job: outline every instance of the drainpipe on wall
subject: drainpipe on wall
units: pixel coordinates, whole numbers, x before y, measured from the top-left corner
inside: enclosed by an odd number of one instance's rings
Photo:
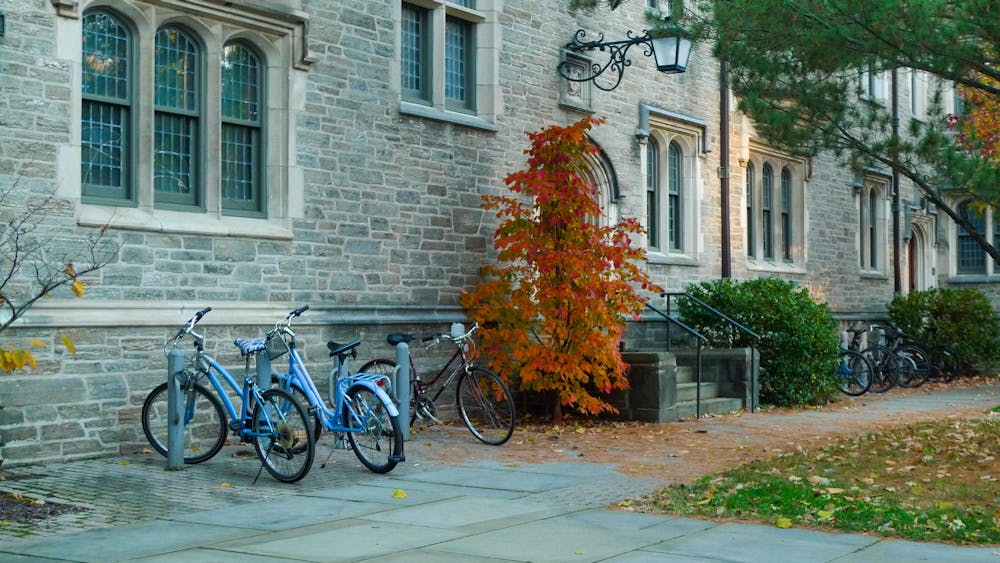
[[[720,63],[720,157],[721,162],[719,171],[720,183],[721,229],[721,278],[726,279],[731,278],[731,241],[730,218],[730,196],[729,169],[730,153],[729,128],[728,63],[724,59]]]
[[[901,276],[900,213],[901,209],[899,187],[900,180],[898,169],[898,136],[899,120],[898,97],[898,70],[894,68],[891,73],[892,87],[891,95],[892,113],[892,158],[893,162],[892,179],[892,236],[894,295],[899,295],[902,290]]]

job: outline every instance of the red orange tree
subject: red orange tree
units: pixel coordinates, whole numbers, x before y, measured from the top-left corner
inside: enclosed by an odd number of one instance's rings
[[[645,251],[632,246],[634,236],[643,231],[635,219],[626,219],[614,226],[599,226],[601,213],[595,186],[586,179],[587,155],[598,150],[587,138],[587,132],[602,120],[587,117],[567,127],[553,126],[529,134],[528,167],[504,178],[513,196],[484,196],[484,208],[495,211],[500,223],[493,237],[499,263],[484,267],[484,280],[474,291],[463,294],[461,301],[471,319],[482,324],[481,340],[494,368],[509,379],[515,373],[522,391],[552,392],[554,422],[561,422],[563,406],[591,415],[616,409],[600,396],[628,386],[618,345],[626,316],[638,316],[645,303],[638,290],[660,291],[639,266]]]

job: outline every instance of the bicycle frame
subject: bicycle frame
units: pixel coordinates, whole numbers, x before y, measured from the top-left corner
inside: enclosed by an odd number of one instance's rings
[[[230,430],[238,431],[241,440],[251,437],[261,437],[269,435],[252,431],[247,423],[250,419],[250,403],[261,403],[262,399],[259,388],[254,383],[254,378],[249,376],[244,377],[242,388],[233,376],[211,356],[203,352],[200,345],[201,339],[200,335],[193,333],[196,339],[197,355],[197,364],[195,373],[190,375],[191,381],[195,382],[202,376],[206,377],[220,399],[230,419]],[[237,412],[223,385],[223,380],[241,400],[240,413]],[[194,404],[188,404],[185,409],[185,425],[193,416]],[[262,413],[270,427],[272,423],[265,408]],[[221,382],[216,373],[222,376]]]
[[[438,372],[433,378],[426,382],[420,379],[420,373],[417,368],[411,354],[409,358],[411,371],[413,375],[412,380],[413,384],[419,393],[426,394],[428,389],[436,384],[457,359],[461,358],[459,365],[454,368],[448,375],[445,381],[432,396],[432,401],[437,401],[444,391],[464,369],[467,374],[474,367],[474,363],[466,357],[464,346],[460,345],[448,361]]]
[[[376,382],[380,379],[385,379],[382,375],[361,373],[353,375],[348,375],[346,364],[338,361],[337,367],[330,373],[334,381],[332,402],[334,407],[331,409],[320,393],[296,349],[293,339],[289,346],[289,373],[281,375],[288,380],[281,382],[281,387],[297,386],[305,395],[311,406],[309,410],[315,409],[325,429],[337,432],[358,432],[362,431],[361,418],[352,404],[345,400],[347,390],[356,385],[362,385],[386,402],[390,416],[398,416],[398,410],[389,396]],[[342,423],[346,411],[355,423],[350,428]]]

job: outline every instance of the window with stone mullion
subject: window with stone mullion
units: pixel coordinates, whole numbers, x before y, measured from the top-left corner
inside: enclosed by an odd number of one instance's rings
[[[131,201],[134,195],[130,185],[130,176],[132,159],[130,137],[131,133],[132,97],[131,70],[132,48],[131,35],[125,26],[111,13],[99,10],[85,14],[82,23],[81,181],[83,198]]]
[[[656,250],[660,247],[659,234],[659,171],[659,148],[657,142],[651,138],[647,140],[646,150],[647,160],[646,180],[648,245],[650,249]]]
[[[258,56],[245,45],[237,42],[228,44],[223,48],[221,98],[222,117],[221,142],[221,176],[222,208],[237,214],[249,213],[256,214],[263,212],[262,173],[262,105],[261,101],[262,65]]]
[[[781,174],[781,181],[780,192],[781,196],[780,207],[781,239],[782,239],[782,256],[784,260],[791,261],[792,257],[792,229],[791,220],[792,198],[792,179],[790,171],[787,168],[783,168]]]
[[[746,233],[747,239],[747,256],[750,258],[756,258],[756,238],[755,233],[756,223],[755,219],[756,213],[755,190],[755,169],[753,163],[747,163],[746,193],[746,213],[747,229]]]
[[[202,204],[202,194],[198,184],[198,153],[200,110],[199,90],[200,78],[200,51],[193,39],[179,27],[168,26],[160,29],[155,35],[154,80],[154,196],[156,203],[197,206]]]
[[[773,246],[773,240],[774,230],[772,213],[774,180],[772,167],[768,164],[764,164],[762,171],[762,192],[761,197],[762,201],[761,208],[763,255],[765,259],[773,259],[774,255]]]
[[[671,250],[682,250],[683,245],[682,196],[683,162],[683,154],[679,146],[675,143],[671,143],[668,150],[668,223],[669,243]]]
[[[453,17],[447,17],[445,27],[445,92],[446,104],[449,109],[464,111],[475,111],[474,87],[474,27],[472,23]]]
[[[986,274],[986,258],[985,251],[971,235],[967,230],[958,225],[956,234],[957,242],[957,274]],[[985,233],[986,222],[984,213],[972,209],[968,203],[963,203],[958,210],[961,215],[968,219],[972,227],[979,233]]]

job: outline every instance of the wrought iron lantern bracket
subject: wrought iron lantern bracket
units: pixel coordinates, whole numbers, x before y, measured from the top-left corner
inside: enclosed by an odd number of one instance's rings
[[[582,82],[593,81],[596,87],[605,91],[612,91],[621,83],[625,68],[632,64],[627,55],[630,48],[636,45],[642,45],[645,49],[643,54],[647,57],[653,55],[652,40],[647,31],[641,36],[635,36],[632,31],[627,32],[628,39],[616,41],[605,42],[603,32],[595,41],[585,41],[587,32],[580,28],[574,35],[573,39],[565,45],[565,49],[578,53],[596,50],[609,53],[609,58],[606,63],[593,62],[588,66],[589,73],[582,76],[575,76],[570,73],[574,67],[571,61],[565,60],[558,65],[557,70],[564,79],[574,82]],[[596,79],[609,70],[618,75],[610,86],[601,85]]]

